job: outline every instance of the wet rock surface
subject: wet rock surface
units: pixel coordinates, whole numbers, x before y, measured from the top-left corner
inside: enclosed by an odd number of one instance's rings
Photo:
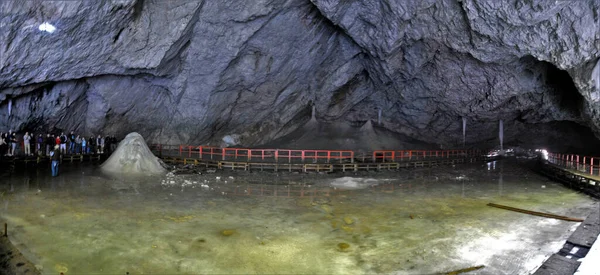
[[[596,1],[541,1],[495,2],[476,0],[408,1],[390,0],[232,1],[157,1],[125,0],[104,2],[77,1],[41,2],[2,1],[0,7],[0,128],[35,131],[72,130],[85,134],[106,133],[122,136],[134,129],[151,143],[204,143],[219,145],[226,135],[237,135],[241,145],[254,146],[271,142],[301,128],[310,119],[311,107],[315,105],[317,121],[358,127],[369,120],[376,121],[381,109],[381,127],[416,141],[413,146],[418,147],[425,143],[438,144],[445,148],[462,145],[461,117],[467,118],[467,146],[489,146],[497,144],[497,120],[504,119],[505,143],[530,146],[554,146],[556,150],[571,151],[597,145],[600,131],[600,59],[600,4]],[[37,29],[45,21],[56,25],[56,33],[45,33]]]

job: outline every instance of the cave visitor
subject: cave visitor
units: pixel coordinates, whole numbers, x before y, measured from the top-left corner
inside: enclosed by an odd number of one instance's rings
[[[111,146],[111,151],[113,151],[113,153],[116,149],[119,142],[115,136],[112,136],[111,138],[112,142],[111,144],[112,148]]]
[[[60,136],[56,136],[54,139],[55,144],[53,145],[58,145],[60,149],[63,146],[60,144],[65,144],[63,143],[62,142]]]
[[[59,151],[60,146],[59,145],[55,145],[54,150],[50,152],[51,161],[51,165],[52,177],[54,177],[58,176],[58,172],[60,160],[60,149]]]
[[[104,139],[100,136],[102,135],[98,135],[97,140],[96,138],[97,152],[99,154],[104,153]]]
[[[45,155],[48,156],[51,149],[51,147],[54,143],[54,141],[52,137],[51,137],[49,133],[47,133],[47,135],[45,139]]]
[[[30,146],[31,137],[27,131],[23,137],[23,141],[25,154],[26,156],[30,156],[31,155],[31,151]]]
[[[111,147],[112,149],[111,144],[112,140],[110,136],[108,135],[104,137],[104,147],[107,153],[107,154],[111,154]]]
[[[95,152],[95,139],[93,135],[89,137],[88,142],[88,148],[87,146],[88,150],[87,153],[90,154],[90,152],[93,153]]]
[[[11,153],[12,156],[16,155],[16,150],[18,142],[17,138],[16,133],[13,132],[11,138],[10,138],[12,150]]]
[[[75,139],[75,152],[76,154],[80,154],[81,150],[81,138],[78,134]]]
[[[64,133],[64,132],[59,136],[60,138],[60,149],[62,154],[66,154],[67,152],[66,147],[68,138],[67,137]]]
[[[7,133],[5,143],[6,141],[7,147],[7,156],[12,156],[12,129]]]
[[[69,144],[69,152],[70,154],[74,154],[75,153],[75,149],[76,137],[73,131],[72,130],[68,138],[70,143]]]
[[[6,150],[7,145],[5,141],[5,134],[0,132],[0,158],[1,158],[6,155]]]
[[[44,144],[44,140],[42,135],[41,132],[38,136],[37,141],[37,149],[36,154],[39,156],[43,155],[42,154],[42,149]]]
[[[5,155],[7,156],[11,156],[11,148],[12,150],[11,141],[11,135],[12,134],[8,133],[4,135],[6,136],[5,137],[6,151]]]
[[[87,153],[86,149],[87,151],[87,142],[85,138],[86,137],[81,137],[81,154],[85,154]]]

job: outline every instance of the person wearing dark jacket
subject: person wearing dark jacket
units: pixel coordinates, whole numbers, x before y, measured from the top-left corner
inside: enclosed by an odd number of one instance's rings
[[[90,154],[90,152],[93,153],[95,153],[95,140],[94,136],[90,136],[88,140],[88,149],[87,153]]]
[[[75,152],[76,136],[73,131],[71,131],[71,132],[68,138],[69,138],[69,153],[71,154],[75,154]]]
[[[44,144],[44,140],[42,134],[39,134],[36,141],[37,141],[37,147],[36,154],[39,156],[43,155],[42,151],[43,151]]]
[[[6,134],[4,133],[0,133],[0,159],[4,157],[6,155],[7,151],[8,145],[6,142]]]
[[[59,145],[55,145],[54,150],[50,152],[51,161],[51,165],[52,177],[54,177],[58,176],[60,159],[60,154]]]
[[[13,132],[11,137],[10,139],[12,148],[11,155],[16,155],[16,151],[18,143],[18,142],[17,138],[16,133]]]
[[[55,142],[53,137],[48,133],[45,139],[45,155],[48,156],[49,156],[50,152],[51,151],[53,147]]]
[[[66,154],[67,152],[66,145],[67,147],[67,140],[68,140],[67,136],[63,133],[61,133],[60,137],[59,135],[60,143],[60,149],[62,154]]]

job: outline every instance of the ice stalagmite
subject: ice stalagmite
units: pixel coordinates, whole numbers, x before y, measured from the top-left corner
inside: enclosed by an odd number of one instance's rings
[[[129,175],[158,174],[162,174],[166,173],[166,169],[161,164],[158,158],[150,151],[143,138],[140,134],[134,132],[127,135],[124,140],[121,141],[115,151],[101,166],[101,170],[108,173]]]

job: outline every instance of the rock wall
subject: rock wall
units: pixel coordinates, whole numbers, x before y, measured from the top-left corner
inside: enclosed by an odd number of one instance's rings
[[[317,119],[324,122],[353,123],[376,118],[381,108],[383,126],[392,131],[425,142],[450,147],[462,143],[462,116],[467,118],[467,143],[473,146],[491,146],[497,143],[497,120],[505,120],[506,143],[548,146],[551,141],[536,138],[547,133],[569,146],[584,147],[598,142],[591,132],[600,133],[600,94],[597,69],[600,62],[600,3],[594,0],[580,1],[385,0],[208,1],[113,0],[103,1],[0,1],[0,131],[11,129],[35,131],[72,130],[87,134],[103,133],[121,136],[136,130],[150,142],[219,144],[225,135],[239,135],[241,143],[249,146],[268,143],[294,131],[309,120],[312,106],[316,108]],[[47,21],[58,28],[54,33],[40,32],[37,26]],[[8,113],[8,103],[12,101],[12,113]]]

